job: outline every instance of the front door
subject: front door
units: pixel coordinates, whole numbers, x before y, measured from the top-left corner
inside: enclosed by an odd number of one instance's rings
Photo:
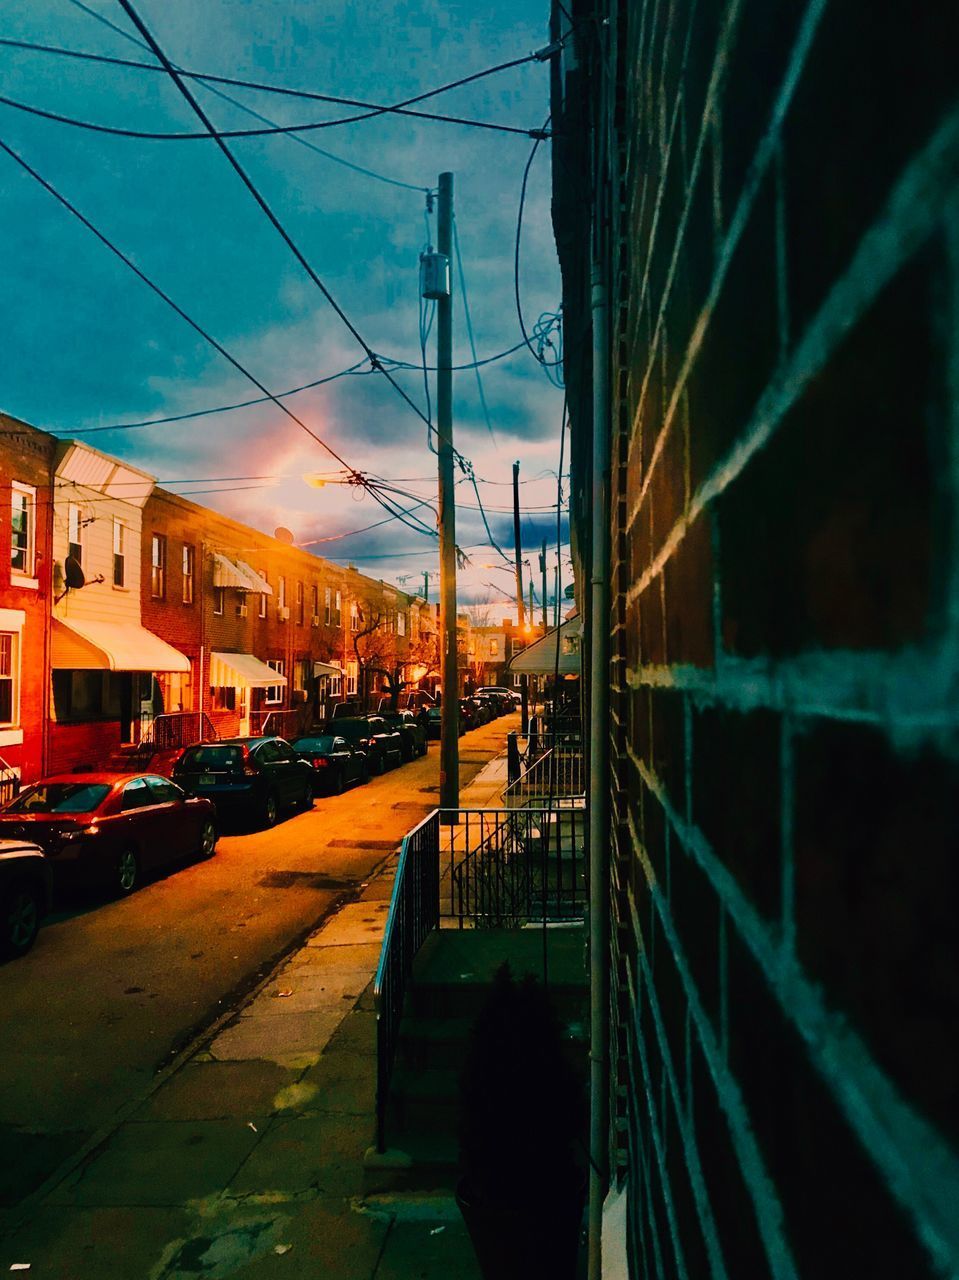
[[[250,692],[248,687],[242,687],[237,690],[237,707],[239,715],[239,726],[237,736],[242,737],[250,736]]]

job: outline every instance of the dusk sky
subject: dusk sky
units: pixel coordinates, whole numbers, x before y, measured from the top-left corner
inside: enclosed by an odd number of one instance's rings
[[[533,144],[527,136],[387,115],[302,134],[235,139],[230,144],[301,250],[374,352],[416,364],[420,356],[418,257],[427,240],[424,192],[444,169],[455,172],[456,217],[478,357],[482,360],[522,341],[513,298],[513,260],[521,178]],[[87,131],[0,105],[0,136],[275,394],[363,362],[364,352],[323,298],[212,141],[143,140]],[[61,436],[247,401],[260,393],[142,283],[9,156],[0,152],[0,220],[6,311],[0,368],[0,409]],[[397,101],[540,48],[549,41],[545,0],[489,0],[483,5],[390,0],[138,0],[136,9],[172,62],[182,68],[384,103]],[[168,486],[268,532],[287,525],[301,544],[346,533],[384,518],[374,499],[343,486],[308,487],[303,473],[335,473],[339,465],[271,403],[177,422],[81,435],[87,442],[149,470]],[[474,371],[454,375],[456,447],[474,464],[494,535],[506,551],[512,547],[511,467],[521,461],[524,552],[534,563],[543,536],[556,547],[555,503],[562,395],[526,348],[480,370],[494,433],[487,430]],[[167,75],[0,46],[4,96],[49,112],[124,129],[197,133],[203,127]],[[381,375],[347,376],[284,401],[352,465],[435,501],[435,456],[427,450],[426,427]],[[113,0],[0,0],[0,37],[153,63],[121,6]],[[532,62],[439,96],[421,108],[534,130],[548,113],[548,63]],[[549,217],[549,145],[540,146],[531,170],[524,217],[521,284],[526,328],[559,306],[560,282]],[[390,582],[410,574],[409,590],[439,564],[434,541],[395,522],[312,548]],[[488,546],[472,488],[458,485],[457,540],[473,560],[460,577],[460,603],[510,596],[508,573],[481,568],[499,559]],[[231,86],[218,88],[277,124],[301,124],[354,114],[350,109]],[[191,82],[200,103],[220,130],[259,127],[261,123],[198,81]],[[454,258],[454,363],[472,360]],[[425,410],[422,371],[394,375]],[[429,364],[435,364],[435,328],[428,343]],[[330,156],[381,175],[361,174]]]

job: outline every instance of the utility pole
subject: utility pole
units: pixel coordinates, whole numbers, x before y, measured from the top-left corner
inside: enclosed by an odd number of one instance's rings
[[[542,550],[540,560],[540,564],[542,576],[542,620],[544,635],[548,627],[547,583],[547,544],[545,538],[542,543]]]
[[[429,600],[429,581],[430,575],[428,571],[424,571],[423,578],[423,595],[424,599],[428,604]]]
[[[441,259],[445,257],[445,289],[437,289],[437,443],[439,486],[440,612],[441,675],[442,685],[440,772],[440,809],[457,810],[459,806],[458,701],[454,469],[452,410],[452,302],[449,264],[452,252],[453,198],[453,173],[445,172],[438,176],[437,249]]]
[[[517,616],[518,634],[523,635],[525,628],[525,617],[522,566],[522,554],[519,507],[519,474],[520,464],[517,460],[513,465],[513,504]],[[528,678],[524,673],[521,677],[521,730],[524,735],[528,733],[529,723],[528,690]]]

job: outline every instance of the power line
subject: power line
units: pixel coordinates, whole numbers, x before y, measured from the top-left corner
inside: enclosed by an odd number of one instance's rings
[[[336,459],[359,484],[365,484],[363,477],[333,448],[295,414],[234,356],[196,321],[159,286],[152,280],[75,206],[0,137],[0,148],[77,219],[108,249],[215,350],[255,386],[285,415]]]
[[[477,361],[476,346],[466,286],[465,275],[459,240],[457,222],[454,215],[453,226],[453,240],[456,257],[468,337],[475,370],[478,394],[485,421],[491,438],[495,444],[496,440]]]
[[[523,215],[528,181],[531,168],[541,142],[545,136],[545,130],[551,117],[547,117],[541,136],[536,137],[525,166],[522,178],[515,239],[514,260],[514,291],[517,316],[525,344],[539,364],[545,367],[553,367],[562,363],[562,356],[553,361],[547,361],[542,355],[542,347],[547,344],[552,345],[549,341],[549,329],[542,331],[542,316],[537,323],[536,334],[541,350],[535,348],[526,329],[522,308],[520,285],[520,258]]]
[[[185,99],[211,135],[222,153],[302,267],[364,351],[373,365],[379,369],[401,397],[419,417],[428,422],[417,405],[385,368],[379,365],[374,352],[295,243],[255,184],[216,129],[183,80],[140,18],[130,0],[118,0],[122,7],[134,23]]]

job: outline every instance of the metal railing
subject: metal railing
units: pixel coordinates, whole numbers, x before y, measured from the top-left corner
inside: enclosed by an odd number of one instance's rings
[[[385,1150],[385,1113],[405,994],[415,958],[423,942],[439,923],[440,824],[438,811],[434,811],[403,838],[374,986],[377,1034],[377,1088],[376,1143],[378,1151]]]
[[[0,805],[6,804],[18,795],[20,788],[20,777],[16,770],[2,757],[0,757]]]
[[[293,739],[299,737],[303,726],[304,714],[300,709],[284,709],[267,711],[263,710],[250,712],[250,735],[271,735]]]
[[[577,801],[556,799],[553,806],[458,810],[456,823],[443,825],[440,886],[440,915],[462,928],[514,928],[533,923],[567,921],[583,918],[585,906],[585,865],[586,811]]]
[[[503,802],[507,808],[534,806],[550,806],[554,801],[578,799],[584,803],[585,791],[585,764],[581,746],[549,738],[550,745],[545,746],[542,736],[535,748],[532,739],[520,764],[527,766],[509,784],[502,794]]]
[[[208,714],[195,711],[161,713],[153,719],[149,741],[155,750],[164,750],[190,746],[203,741],[215,740],[220,736]]]

